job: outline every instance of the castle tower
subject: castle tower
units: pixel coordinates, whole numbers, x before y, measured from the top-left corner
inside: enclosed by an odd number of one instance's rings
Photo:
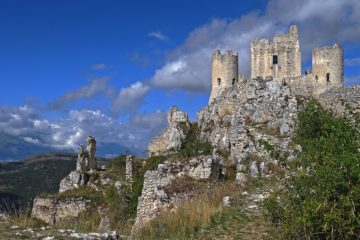
[[[275,36],[272,41],[265,39],[256,40],[251,43],[251,78],[263,77],[261,78],[272,77],[276,80],[282,81],[283,78],[292,77],[297,77],[301,75],[301,52],[299,42],[299,34],[296,26],[292,24],[288,34]]]
[[[220,50],[216,50],[213,54],[212,59],[212,88],[209,103],[221,93],[226,88],[234,85],[238,83],[239,76],[238,75],[238,52],[226,51],[223,55]]]
[[[318,48],[313,49],[312,54],[312,73],[314,89],[314,94],[318,95],[330,88],[339,88],[343,87],[344,83],[344,68],[343,51],[342,47],[338,44],[333,44],[335,45]]]

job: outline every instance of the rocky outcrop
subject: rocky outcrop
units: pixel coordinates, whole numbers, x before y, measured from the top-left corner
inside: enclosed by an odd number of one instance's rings
[[[61,180],[59,188],[59,193],[66,192],[64,191],[75,189],[86,186],[87,183],[89,179],[89,175],[85,172],[77,170],[76,170],[74,171],[73,171],[67,176]]]
[[[165,129],[163,133],[153,139],[149,144],[147,149],[150,155],[151,156],[163,154],[178,150],[181,146],[186,136],[186,133],[190,126],[190,122],[189,122],[187,113],[181,111],[177,107],[173,106],[170,111],[168,115],[168,121],[169,127]]]
[[[228,88],[208,106],[201,110],[198,114],[198,123],[201,130],[201,137],[211,142],[213,146],[221,152],[227,152],[229,160],[237,165],[237,173],[245,172],[254,176],[266,171],[266,165],[272,162],[276,164],[278,159],[273,159],[269,150],[264,144],[274,146],[287,151],[289,156],[293,155],[294,151],[293,143],[291,143],[291,135],[294,131],[297,123],[297,113],[302,106],[299,106],[295,96],[291,92],[289,87],[271,79],[263,79],[259,78],[245,81],[242,85]],[[243,183],[245,178],[242,174],[237,174],[237,181]],[[256,161],[251,159],[252,154],[257,156]]]
[[[323,107],[333,112],[337,115],[345,118],[356,127],[360,132],[360,85],[355,85],[350,87],[344,88],[337,88],[331,89],[321,94],[318,100]]]
[[[78,217],[80,213],[85,212],[90,206],[91,201],[81,198],[73,198],[61,200],[57,199],[50,198],[36,197],[33,203],[32,213],[32,217],[39,219],[50,225],[53,225],[63,219],[71,217]]]
[[[147,171],[144,176],[144,183],[141,195],[138,203],[136,220],[132,230],[132,234],[136,234],[138,230],[151,220],[155,218],[158,214],[175,206],[191,196],[191,192],[188,192],[180,194],[168,194],[165,189],[177,178],[186,176],[196,180],[218,179],[220,174],[219,162],[222,160],[212,156],[198,156],[186,162],[167,162],[158,165],[157,169]]]

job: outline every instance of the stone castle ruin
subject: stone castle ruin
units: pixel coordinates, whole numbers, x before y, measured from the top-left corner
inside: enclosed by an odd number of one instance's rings
[[[273,40],[263,39],[254,40],[251,44],[250,56],[251,58],[251,79],[259,78],[268,79],[270,78],[276,81],[281,81],[284,85],[288,85],[295,94],[315,97],[327,90],[333,88],[342,88],[344,84],[343,49],[339,44],[313,49],[312,54],[312,71],[308,71],[303,75],[301,75],[301,52],[299,40],[299,34],[296,26],[292,25],[288,34],[275,36]],[[217,49],[212,58],[212,89],[209,101],[210,103],[221,93],[227,88],[238,84],[240,79],[244,82],[244,78],[238,72],[238,52],[228,51],[223,54]]]
[[[80,144],[80,150],[78,154],[78,158],[76,166],[76,170],[79,171],[83,171],[96,170],[97,166],[95,155],[96,151],[96,141],[94,137],[90,135],[87,139],[87,147],[85,151],[82,144],[81,146]]]

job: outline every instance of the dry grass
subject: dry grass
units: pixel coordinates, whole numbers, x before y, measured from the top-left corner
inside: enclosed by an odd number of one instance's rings
[[[45,225],[45,223],[40,220],[31,217],[31,205],[29,204],[19,208],[20,209],[17,208],[13,205],[9,205],[5,204],[6,212],[10,213],[9,214],[9,221],[8,225],[16,225],[20,227],[21,228],[25,228],[29,227],[34,228],[40,227]]]
[[[173,210],[163,213],[141,230],[139,234],[139,238],[144,239],[160,239],[164,238],[171,239],[188,239],[189,235],[197,231],[201,227],[205,226],[211,223],[214,216],[220,214],[223,210],[222,200],[224,196],[229,195],[235,192],[236,188],[235,183],[222,183],[221,185],[217,184],[209,188],[199,195],[185,202]]]
[[[188,176],[179,176],[181,177],[176,177],[171,183],[171,184],[165,187],[164,190],[170,196],[174,194],[192,192],[203,189],[206,185],[207,185],[205,181],[199,181],[192,178]]]
[[[74,229],[75,231],[82,232],[92,232],[97,231],[100,221],[100,216],[97,210],[93,209],[95,210],[80,213],[78,217],[67,217],[69,218],[59,220],[56,224],[56,228],[63,229]]]

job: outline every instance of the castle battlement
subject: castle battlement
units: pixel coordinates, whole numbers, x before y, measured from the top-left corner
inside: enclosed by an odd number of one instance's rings
[[[250,54],[251,62],[251,78],[255,78],[272,79],[289,85],[293,91],[306,95],[317,96],[323,92],[331,88],[338,88],[343,87],[344,83],[343,51],[342,47],[338,44],[316,48],[312,50],[312,71],[306,71],[305,75],[301,75],[301,53],[299,39],[299,34],[296,25],[292,25],[286,34],[274,36],[272,40],[266,39],[257,39],[251,42]],[[213,55],[212,62],[212,90],[209,102],[210,102],[228,87],[236,86],[239,82],[238,63],[238,53],[229,50],[222,54],[220,50],[216,50]]]
[[[293,25],[291,26],[288,34],[275,36],[272,41],[265,39],[256,40],[251,43],[251,78],[255,78],[259,77],[266,78],[271,76],[276,80],[280,80],[286,77],[295,77],[301,75],[301,52],[299,42],[299,37],[297,27]]]
[[[212,59],[212,88],[211,95],[209,101],[210,102],[221,92],[226,88],[237,84],[239,79],[238,66],[238,53],[229,50],[222,54],[220,50],[216,50],[213,54]]]

